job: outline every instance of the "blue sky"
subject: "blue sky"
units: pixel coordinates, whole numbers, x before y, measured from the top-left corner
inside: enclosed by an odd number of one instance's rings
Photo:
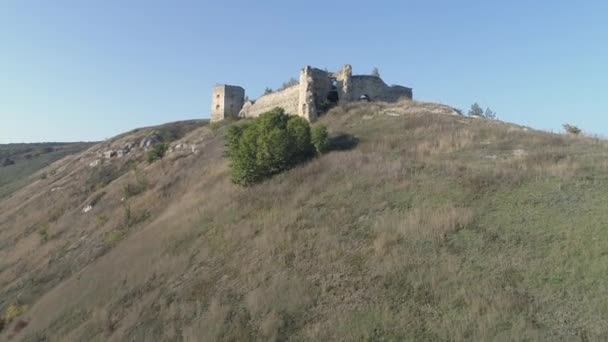
[[[259,96],[265,87],[277,87],[307,64],[333,70],[346,63],[352,64],[355,73],[367,74],[377,65],[385,81],[413,87],[415,99],[442,102],[465,110],[476,101],[497,111],[500,119],[558,132],[564,122],[572,123],[591,133],[608,135],[608,21],[608,1],[585,1],[582,5],[571,1],[340,1],[181,1],[127,0],[67,1],[3,0],[0,4],[0,143],[15,142],[101,140],[133,128],[192,118],[204,118],[209,116],[211,87],[217,82],[243,85],[251,99]]]

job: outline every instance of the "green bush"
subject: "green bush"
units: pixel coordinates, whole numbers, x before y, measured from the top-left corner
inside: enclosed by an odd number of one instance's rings
[[[322,125],[318,125],[312,128],[311,135],[311,141],[314,147],[319,154],[326,152],[329,146],[328,132],[326,126]]]
[[[154,146],[153,150],[148,151],[147,159],[149,163],[152,163],[163,158],[165,154],[169,147],[169,144],[165,143],[161,143]]]
[[[566,132],[573,135],[578,135],[581,133],[581,129],[576,126],[568,124],[564,124],[563,127]]]
[[[311,131],[310,126],[306,120],[300,117],[287,115],[282,108],[276,108],[271,111],[263,114],[252,122],[247,124],[230,126],[226,140],[227,156],[231,161],[232,181],[242,185],[249,185],[290,168],[295,165],[308,159],[314,155],[314,147],[311,141]]]

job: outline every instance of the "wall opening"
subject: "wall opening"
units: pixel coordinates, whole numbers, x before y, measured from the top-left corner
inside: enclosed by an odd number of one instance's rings
[[[364,94],[359,97],[359,101],[370,102],[371,102],[371,98],[366,94]]]
[[[337,104],[339,101],[339,95],[337,90],[332,90],[328,93],[327,97],[327,101],[332,104]]]

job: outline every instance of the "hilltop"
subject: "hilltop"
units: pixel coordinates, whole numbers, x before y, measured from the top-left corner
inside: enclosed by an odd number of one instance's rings
[[[228,163],[224,155],[224,136],[230,123],[184,122],[132,131],[61,159],[35,173],[28,184],[0,201],[0,311],[12,305],[24,312],[0,333],[1,338],[9,336],[20,321],[29,323],[15,338],[26,341],[82,340],[86,341],[311,340],[488,340],[531,339],[560,340],[608,338],[607,260],[608,146],[605,140],[548,133],[499,121],[459,116],[453,108],[436,104],[407,101],[392,104],[359,102],[336,107],[317,120],[331,131],[332,149],[329,153],[249,188],[231,184]],[[146,157],[152,146],[167,143],[167,154],[160,160],[149,164]]]

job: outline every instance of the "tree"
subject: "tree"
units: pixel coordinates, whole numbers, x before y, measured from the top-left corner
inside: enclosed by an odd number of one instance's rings
[[[304,118],[297,116],[291,116],[288,121],[287,126],[287,130],[292,138],[293,146],[292,145],[294,158],[293,163],[299,163],[311,157],[314,153],[314,147],[311,141],[311,129],[309,123]]]
[[[380,73],[378,68],[376,67],[374,67],[371,73],[371,76],[380,77]]]
[[[576,126],[568,124],[563,124],[563,127],[566,132],[573,135],[578,135],[581,133],[581,129]]]
[[[488,106],[488,109],[487,107],[483,116],[486,118],[491,119],[496,119],[496,112],[492,111]]]
[[[467,114],[470,116],[475,116],[482,117],[484,116],[484,112],[482,108],[480,107],[478,103],[474,103],[471,107]]]
[[[311,134],[311,141],[315,148],[318,154],[325,153],[329,145],[328,132],[326,126],[322,125],[317,125],[312,129]]]
[[[309,123],[301,117],[287,115],[282,108],[276,108],[261,115],[252,122],[244,125],[236,125],[229,127],[226,139],[226,156],[231,160],[231,176],[234,183],[244,185],[250,185],[287,169],[314,156],[314,147],[311,141],[311,131]]]
[[[271,89],[272,88],[266,87],[264,91],[263,95],[267,95],[272,93],[274,91]]]
[[[485,110],[484,112],[483,108],[477,103],[474,103],[468,112],[468,115],[478,117],[490,119],[496,119],[497,115],[496,112],[492,111],[488,106]]]

